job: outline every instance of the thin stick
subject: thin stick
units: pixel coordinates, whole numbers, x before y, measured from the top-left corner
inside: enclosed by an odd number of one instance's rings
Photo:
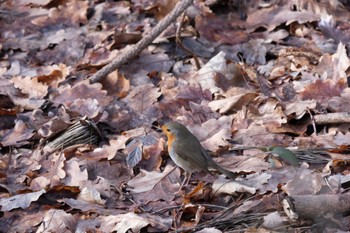
[[[178,46],[188,54],[193,57],[197,70],[199,70],[201,68],[199,60],[197,56],[189,49],[184,46],[182,42],[181,31],[182,27],[185,20],[186,13],[184,12],[182,16],[176,31],[176,42]]]
[[[143,50],[155,39],[179,16],[192,4],[193,0],[181,0],[171,12],[155,26],[151,32],[144,37],[136,44],[132,47],[124,54],[118,57],[109,64],[107,65],[90,77],[90,83],[94,83],[98,82],[104,78],[123,64],[127,62],[132,58],[138,54]]]
[[[318,115],[314,115],[314,119],[316,124],[337,124],[346,123],[350,123],[350,112],[339,112],[335,113],[330,113]]]
[[[314,132],[314,133],[317,137],[317,130],[315,121],[314,117],[311,113],[311,112],[308,108],[306,109],[308,113],[309,113],[313,128]]]

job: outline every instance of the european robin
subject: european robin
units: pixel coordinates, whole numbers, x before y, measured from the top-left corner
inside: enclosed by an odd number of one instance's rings
[[[168,152],[175,164],[182,168],[185,172],[185,178],[180,187],[180,190],[187,180],[188,184],[192,172],[199,171],[204,171],[210,174],[209,169],[210,168],[214,169],[227,176],[232,179],[236,179],[235,178],[234,174],[227,170],[222,167],[216,163],[202,146],[197,138],[183,125],[177,122],[171,122],[162,126],[162,131],[166,134],[167,138]]]

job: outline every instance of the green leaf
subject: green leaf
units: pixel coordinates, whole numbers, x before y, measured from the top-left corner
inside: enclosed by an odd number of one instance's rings
[[[294,166],[298,166],[299,162],[297,156],[291,151],[285,148],[281,147],[273,147],[275,148],[270,148],[271,153],[277,154],[281,159],[285,161]]]

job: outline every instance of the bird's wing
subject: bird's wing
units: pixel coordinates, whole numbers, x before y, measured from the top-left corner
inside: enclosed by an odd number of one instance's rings
[[[174,143],[173,145],[173,149],[175,153],[176,153],[183,158],[186,158],[186,160],[195,166],[201,169],[201,170],[208,171],[208,155],[210,160],[212,159],[203,148],[199,142],[200,141],[186,140],[184,141],[180,149],[178,145]],[[186,147],[186,150],[182,149]]]

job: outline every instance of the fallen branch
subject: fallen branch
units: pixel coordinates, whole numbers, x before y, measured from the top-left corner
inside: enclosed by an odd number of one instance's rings
[[[344,214],[350,212],[350,196],[349,192],[344,194],[314,195],[298,195],[290,196],[283,200],[284,210],[291,220],[295,220],[301,218],[314,220],[326,216],[326,214]]]
[[[341,112],[337,113],[331,113],[319,115],[315,115],[314,118],[316,124],[335,124],[346,123],[350,123],[350,112]]]
[[[132,47],[124,54],[118,57],[109,64],[107,65],[90,77],[90,83],[94,83],[98,82],[104,78],[109,74],[115,70],[121,65],[127,62],[132,58],[137,55],[149,45],[155,39],[178,17],[192,4],[193,0],[181,0],[172,11],[153,28],[151,32],[144,37],[136,44]]]

